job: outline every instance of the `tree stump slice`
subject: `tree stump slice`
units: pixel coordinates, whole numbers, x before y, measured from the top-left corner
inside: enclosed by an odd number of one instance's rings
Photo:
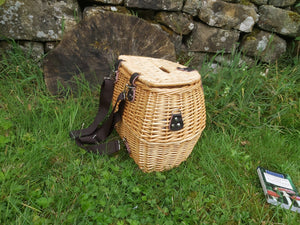
[[[56,95],[64,93],[58,86],[67,87],[76,92],[76,82],[77,78],[83,75],[92,88],[100,84],[105,77],[112,75],[118,56],[122,54],[127,55],[134,55],[168,59],[175,62],[175,51],[174,46],[166,34],[157,27],[137,17],[122,14],[107,12],[100,12],[83,20],[76,27],[64,35],[62,40],[57,47],[48,53],[44,59],[44,76],[47,87],[52,94]]]

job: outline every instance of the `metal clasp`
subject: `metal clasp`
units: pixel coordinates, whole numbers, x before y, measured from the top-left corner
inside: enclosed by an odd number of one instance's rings
[[[182,116],[181,111],[180,109],[174,109],[172,112],[171,118],[170,120],[169,129],[172,131],[177,131],[182,129],[184,125]]]
[[[135,98],[135,86],[130,85],[126,84],[128,92],[127,90],[127,97],[128,101],[133,102]]]

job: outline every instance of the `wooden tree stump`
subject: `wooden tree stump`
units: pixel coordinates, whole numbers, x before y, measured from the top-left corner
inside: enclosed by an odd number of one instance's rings
[[[76,91],[76,78],[83,75],[92,87],[101,83],[104,77],[111,75],[114,69],[114,64],[120,54],[145,56],[168,59],[175,62],[175,51],[174,46],[166,34],[157,27],[152,25],[138,17],[115,13],[107,12],[100,12],[80,22],[73,30],[65,34],[60,44],[45,57],[44,62],[44,76],[46,84],[50,92],[55,95],[62,93],[59,86],[66,87],[70,87],[71,91]]]

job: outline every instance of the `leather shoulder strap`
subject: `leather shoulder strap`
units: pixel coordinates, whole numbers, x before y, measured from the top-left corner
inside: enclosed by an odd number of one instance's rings
[[[112,154],[120,150],[120,146],[119,141],[113,141],[106,143],[99,143],[104,141],[110,135],[113,130],[114,126],[121,118],[124,108],[125,102],[125,98],[123,93],[121,93],[118,99],[116,104],[113,109],[112,113],[108,116],[107,116],[111,103],[113,94],[114,86],[114,81],[109,79],[105,79],[102,84],[101,89],[100,97],[99,106],[98,112],[92,124],[88,127],[84,129],[71,131],[69,136],[73,139],[75,139],[75,143],[82,148],[94,153],[99,154]],[[117,104],[119,104],[118,110],[116,113],[115,110]],[[99,123],[103,122],[101,126],[99,128]]]

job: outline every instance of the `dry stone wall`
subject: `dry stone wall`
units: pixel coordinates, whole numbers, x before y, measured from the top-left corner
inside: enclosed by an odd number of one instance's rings
[[[248,56],[252,58],[258,57],[265,62],[273,62],[286,52],[287,46],[290,42],[298,39],[300,35],[300,0],[294,0],[29,0],[3,0],[0,6],[0,49],[10,48],[5,40],[12,39],[20,43],[24,49],[34,49],[35,55],[39,57],[54,48],[62,40],[64,33],[73,29],[76,24],[99,11],[110,11],[116,13],[130,14],[142,18],[154,26],[158,27],[167,34],[175,46],[177,57],[186,60],[191,58],[192,65],[196,67],[202,64],[204,56],[221,52],[229,54],[236,50],[241,50]]]

